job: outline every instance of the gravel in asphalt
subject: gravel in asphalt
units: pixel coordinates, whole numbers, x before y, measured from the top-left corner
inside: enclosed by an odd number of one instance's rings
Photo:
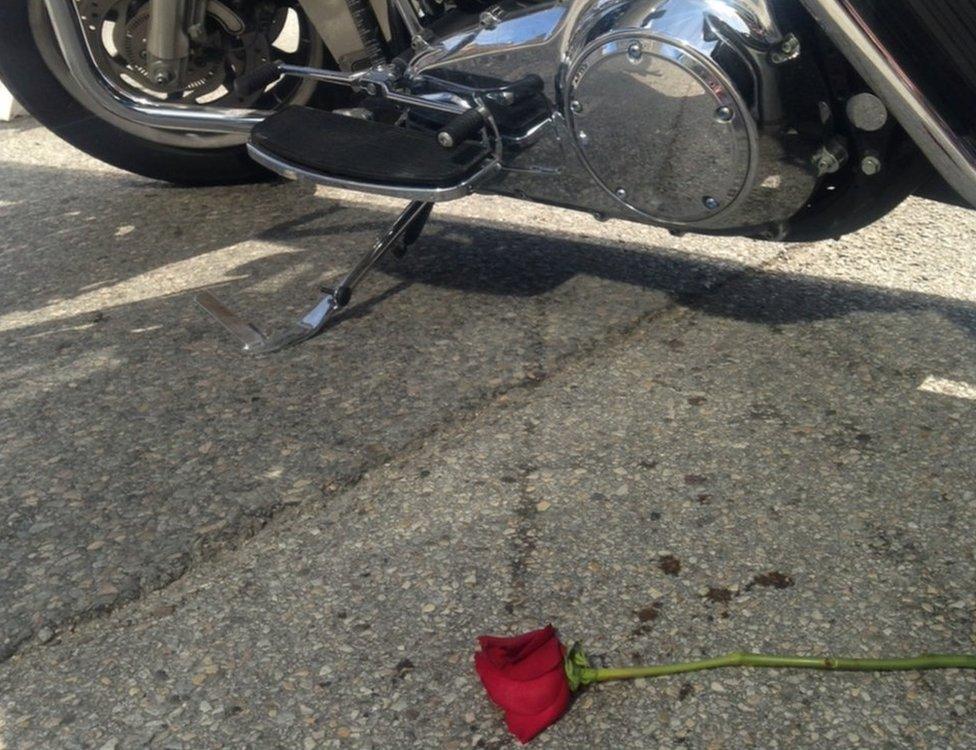
[[[2,431],[0,595],[10,658],[0,666],[0,747],[507,747],[511,742],[471,669],[474,638],[552,623],[609,665],[680,659],[741,649],[859,656],[976,649],[973,525],[975,401],[965,395],[976,380],[974,214],[921,201],[910,201],[882,224],[839,242],[797,247],[690,238],[504,201],[475,199],[445,209],[417,253],[377,275],[343,323],[301,350],[267,360],[246,360],[191,306],[191,290],[215,284],[240,306],[280,320],[312,299],[318,271],[337,274],[390,216],[390,205],[283,185],[190,192],[167,188],[94,165],[39,130],[0,128],[0,211],[5,281],[0,297]],[[591,689],[537,743],[539,747],[784,748],[968,748],[976,725],[975,676],[956,672],[899,675],[716,672]]]

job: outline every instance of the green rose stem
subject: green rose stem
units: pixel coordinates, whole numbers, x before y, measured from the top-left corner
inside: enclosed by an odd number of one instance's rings
[[[714,658],[662,665],[615,668],[592,668],[580,647],[576,644],[566,657],[566,671],[573,689],[589,684],[630,679],[650,678],[730,667],[784,668],[835,671],[915,671],[939,669],[976,669],[976,655],[958,655],[926,654],[914,657],[870,659],[852,658],[832,658],[786,655],[782,656],[737,652]]]
[[[735,652],[720,657],[696,661],[643,667],[607,668],[591,669],[591,682],[604,682],[629,679],[646,678],[729,667],[789,668],[846,671],[891,671],[944,669],[951,668],[976,669],[976,656],[941,655],[935,654],[904,658],[881,659],[827,658],[799,656],[779,656],[740,652]]]

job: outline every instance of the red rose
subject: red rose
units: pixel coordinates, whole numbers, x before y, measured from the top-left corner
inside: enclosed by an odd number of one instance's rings
[[[483,636],[479,638],[481,650],[475,654],[475,667],[491,700],[503,709],[509,730],[523,743],[528,742],[559,719],[566,711],[573,693],[587,686],[612,681],[657,677],[727,667],[795,668],[827,670],[876,671],[945,669],[976,669],[976,655],[927,654],[919,657],[874,659],[837,659],[818,656],[780,656],[742,652],[734,652],[721,657],[681,663],[617,668],[593,668],[580,644],[575,644],[567,653],[549,624],[546,628],[510,638]]]
[[[504,710],[508,728],[522,743],[526,743],[560,718],[565,712],[570,702],[571,691],[564,664],[564,647],[560,642],[553,627],[550,625],[543,629],[510,638],[482,636],[478,639],[481,650],[475,654],[475,668],[491,700]]]

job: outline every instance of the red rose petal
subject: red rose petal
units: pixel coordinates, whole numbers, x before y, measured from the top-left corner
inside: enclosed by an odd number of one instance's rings
[[[506,723],[509,729],[521,743],[527,743],[544,730],[560,719],[568,708],[571,698],[571,693],[567,684],[564,680],[562,691],[555,701],[543,710],[534,714],[523,714],[512,712],[506,712]]]
[[[530,650],[555,637],[555,630],[552,625],[548,625],[544,628],[513,637],[479,636],[479,642],[484,649],[491,649],[506,655],[506,661],[515,661],[523,650]]]
[[[508,727],[521,742],[527,742],[560,718],[566,710],[571,700],[571,692],[564,666],[564,649],[550,624],[546,628],[510,638],[483,636],[478,639],[482,650],[475,654],[476,670],[491,700],[504,710]]]
[[[548,672],[530,680],[515,680],[505,675],[492,664],[482,652],[475,655],[476,669],[490,698],[504,710],[527,714],[534,714],[544,709],[557,700],[568,687],[568,681],[562,661]]]
[[[484,636],[479,639],[483,652],[495,667],[512,679],[521,680],[528,680],[536,678],[550,671],[558,664],[562,664],[564,656],[563,647],[556,636],[554,628],[550,625],[543,629],[512,638],[501,638]]]

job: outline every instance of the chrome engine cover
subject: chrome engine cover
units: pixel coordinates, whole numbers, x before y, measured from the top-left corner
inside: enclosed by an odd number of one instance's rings
[[[506,146],[503,172],[489,190],[612,216],[689,230],[777,235],[814,192],[819,176],[811,158],[824,141],[815,131],[829,120],[823,83],[816,68],[803,60],[797,37],[779,28],[770,7],[776,0],[562,0],[502,0],[474,22],[450,22],[439,28],[432,47],[418,54],[412,64],[413,72],[461,81],[512,81],[532,72],[543,78],[549,116]]]
[[[757,134],[753,120],[731,82],[711,61],[691,50],[651,34],[625,31],[600,37],[580,54],[568,72],[568,122],[580,158],[597,183],[629,208],[652,221],[675,224],[694,224],[711,219],[733,209],[748,192],[754,177]],[[621,148],[632,143],[636,148]]]

